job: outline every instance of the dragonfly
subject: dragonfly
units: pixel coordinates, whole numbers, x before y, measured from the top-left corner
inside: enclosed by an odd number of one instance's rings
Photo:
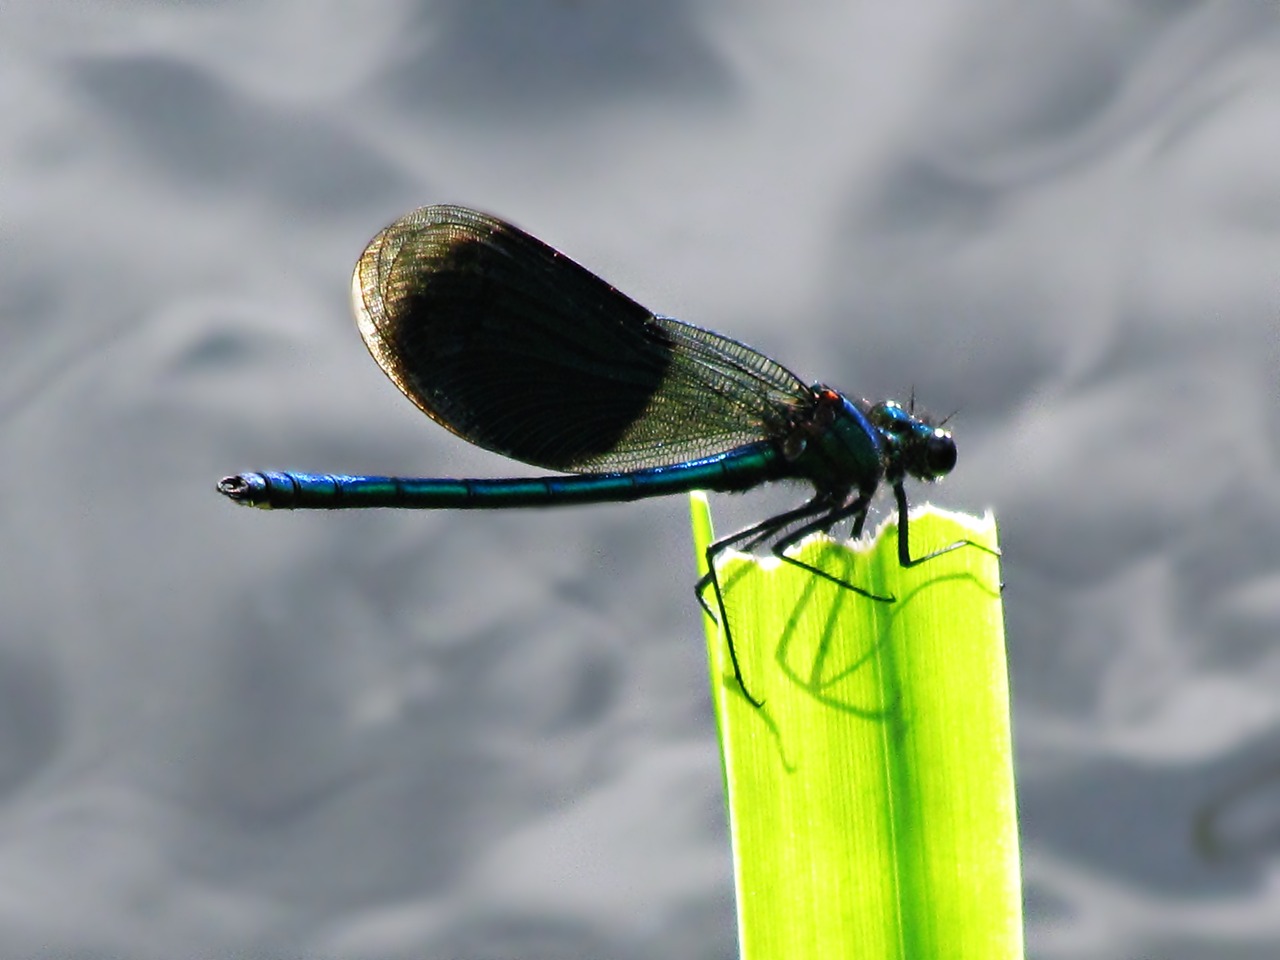
[[[706,550],[707,571],[694,586],[699,602],[723,626],[737,685],[753,704],[734,646],[716,561],[727,549],[769,549],[778,558],[875,601],[892,601],[787,554],[798,541],[848,520],[854,540],[861,535],[874,494],[882,484],[891,487],[897,505],[899,563],[909,568],[966,545],[989,548],[963,539],[916,558],[910,553],[907,479],[934,482],[953,471],[958,453],[950,430],[894,400],[866,401],[822,383],[806,383],[782,365],[738,340],[650,311],[567,256],[506,221],[459,205],[431,205],[399,218],[373,237],[356,264],[350,292],[359,330],[372,357],[403,394],[438,424],[472,444],[556,474],[526,478],[422,478],[272,471],[243,473],[221,479],[216,489],[235,503],[269,509],[489,509],[621,502],[693,491],[741,492],[772,481],[807,481],[813,493],[801,504],[713,542]]]

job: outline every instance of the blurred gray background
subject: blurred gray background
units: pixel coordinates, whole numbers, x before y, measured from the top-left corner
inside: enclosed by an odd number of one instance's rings
[[[212,491],[221,474],[264,467],[441,475],[509,475],[517,468],[440,430],[403,399],[367,356],[347,311],[348,272],[367,239],[388,221],[423,203],[455,201],[507,216],[650,306],[748,341],[800,373],[869,396],[916,394],[934,412],[957,411],[958,472],[926,496],[953,509],[995,508],[1001,523],[1031,956],[1045,958],[1273,958],[1280,954],[1280,404],[1280,7],[1268,2],[731,3],[693,0],[286,0],[188,3],[31,0],[0,5],[0,949],[4,957],[733,958],[733,895],[685,501],[500,514],[268,514],[236,509]],[[785,492],[714,502],[722,530],[797,498]],[[1210,843],[1196,842],[1208,804]]]

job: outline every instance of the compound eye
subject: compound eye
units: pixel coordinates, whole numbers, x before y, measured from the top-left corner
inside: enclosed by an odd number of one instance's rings
[[[925,463],[928,473],[935,478],[948,474],[956,464],[957,454],[955,442],[949,433],[941,429],[935,429],[925,441]]]

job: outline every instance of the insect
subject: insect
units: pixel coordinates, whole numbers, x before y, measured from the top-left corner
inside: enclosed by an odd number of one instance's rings
[[[375,360],[403,393],[437,423],[475,445],[563,475],[513,479],[442,479],[275,472],[244,473],[222,479],[216,489],[237,503],[275,509],[413,508],[486,509],[618,502],[698,490],[743,491],[774,480],[808,480],[815,492],[805,503],[713,543],[707,550],[708,572],[697,583],[698,600],[724,624],[736,680],[751,702],[733,645],[715,558],[726,549],[769,547],[780,558],[877,601],[883,598],[785,554],[799,539],[850,518],[854,537],[861,535],[872,496],[882,482],[891,486],[898,507],[900,563],[910,567],[971,542],[962,540],[915,559],[909,549],[907,477],[929,482],[949,474],[957,460],[951,432],[896,402],[856,400],[824,384],[808,385],[786,368],[737,340],[652,312],[561,253],[502,219],[459,206],[435,205],[414,211],[377,233],[357,262],[351,287],[360,334]],[[711,586],[715,611],[704,597]]]

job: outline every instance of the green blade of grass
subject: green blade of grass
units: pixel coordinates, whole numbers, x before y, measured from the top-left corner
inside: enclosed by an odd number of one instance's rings
[[[743,960],[858,958],[1014,960],[1023,956],[1019,857],[998,558],[982,549],[963,547],[907,570],[897,563],[897,526],[889,524],[867,548],[813,538],[794,552],[807,562],[894,602],[874,601],[780,561],[728,553],[717,566],[746,688],[765,705],[759,709],[742,696],[720,626],[706,618],[713,700],[719,728],[738,902],[740,948]],[[916,556],[965,538],[995,548],[995,521],[929,511],[911,517],[912,551]],[[695,495],[693,509],[695,543],[701,574],[712,532],[705,496]]]

